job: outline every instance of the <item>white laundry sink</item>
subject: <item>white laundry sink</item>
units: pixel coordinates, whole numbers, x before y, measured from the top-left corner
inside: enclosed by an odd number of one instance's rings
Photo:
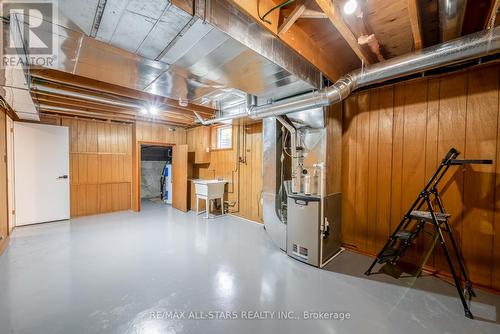
[[[206,201],[207,203],[206,217],[209,218],[209,207],[210,209],[209,201],[216,199],[220,199],[222,206],[224,199],[225,185],[228,181],[220,180],[207,180],[195,179],[191,181],[195,184],[195,190],[197,205],[197,214],[198,212],[198,201],[201,199]]]
[[[193,181],[195,185],[195,191],[196,195],[207,197],[210,199],[219,198],[223,197],[225,185],[228,181],[212,180],[201,180],[197,179]]]

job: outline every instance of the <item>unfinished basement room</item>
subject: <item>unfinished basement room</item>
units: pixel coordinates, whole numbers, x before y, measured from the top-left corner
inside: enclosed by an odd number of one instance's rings
[[[1,25],[0,106],[0,334],[278,334],[388,334],[500,334],[500,0],[0,0]]]

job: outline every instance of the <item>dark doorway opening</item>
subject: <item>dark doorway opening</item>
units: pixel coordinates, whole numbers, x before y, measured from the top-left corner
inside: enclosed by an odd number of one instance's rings
[[[149,145],[143,144],[141,147],[141,200],[149,200],[158,203],[167,204],[171,204],[173,191],[172,186],[172,146],[165,146]]]

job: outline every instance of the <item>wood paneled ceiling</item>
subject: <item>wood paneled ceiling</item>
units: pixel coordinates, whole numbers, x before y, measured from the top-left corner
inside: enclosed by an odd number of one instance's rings
[[[415,50],[440,43],[438,0],[357,0],[359,9],[352,15],[345,15],[342,9],[347,0],[295,0],[272,12],[262,21],[261,16],[272,8],[287,2],[283,0],[230,0],[265,27],[279,36],[286,43],[309,60],[333,81],[342,75],[365,64],[375,63],[411,52]],[[479,31],[487,27],[489,22],[494,25],[498,25],[497,16],[500,0],[468,0],[461,36]],[[315,50],[314,55],[307,51],[311,48]]]

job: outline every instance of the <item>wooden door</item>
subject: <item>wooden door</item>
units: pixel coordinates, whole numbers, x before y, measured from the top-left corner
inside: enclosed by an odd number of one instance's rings
[[[177,209],[186,212],[188,211],[187,194],[188,193],[187,188],[188,184],[187,180],[188,174],[188,145],[177,145],[173,147],[172,154],[172,177],[173,181],[172,188],[172,206]]]

